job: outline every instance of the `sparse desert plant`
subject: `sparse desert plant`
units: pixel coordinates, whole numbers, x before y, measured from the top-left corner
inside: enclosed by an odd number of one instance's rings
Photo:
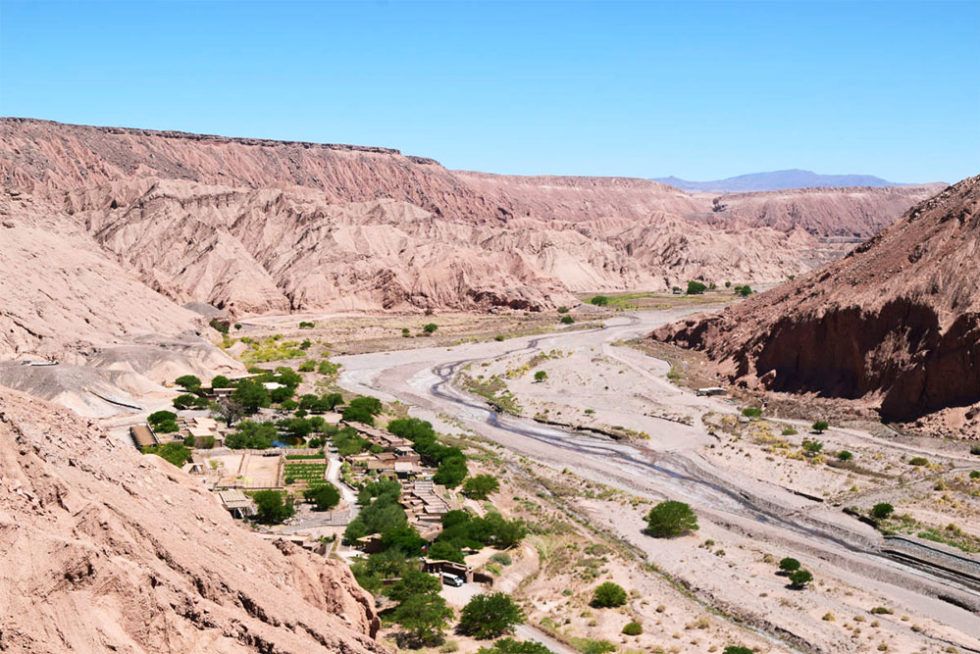
[[[894,507],[888,503],[877,503],[872,507],[871,512],[872,517],[879,520],[887,519],[894,511]]]
[[[813,423],[811,427],[815,433],[819,434],[825,431],[829,428],[829,423],[824,420],[818,420]]]
[[[980,445],[975,445],[971,446],[970,451],[971,455],[980,456]]]
[[[798,431],[794,428],[789,426],[783,428],[781,434],[784,436],[790,436],[797,435]]]
[[[651,509],[646,518],[647,522],[646,534],[659,538],[672,538],[698,529],[697,517],[689,505],[681,502],[668,500],[660,503]]]
[[[763,412],[761,408],[757,407],[744,407],[741,412],[744,417],[751,418],[756,418],[761,417]]]
[[[553,654],[548,648],[540,643],[533,641],[520,641],[510,638],[503,638],[496,641],[492,646],[481,648],[477,651],[477,654]]]
[[[534,373],[534,378],[535,382],[540,383],[547,379],[547,372],[543,370],[539,370]]]
[[[735,294],[736,294],[742,297],[748,297],[754,292],[749,285],[745,285],[735,286]]]
[[[802,444],[802,448],[807,456],[814,456],[818,454],[822,451],[824,445],[821,441],[809,440],[804,440]]]
[[[559,306],[556,311],[560,314],[566,314],[570,311],[568,307],[563,305],[564,306]]]
[[[502,342],[507,338],[502,334],[498,334],[494,336],[494,340],[498,342]]]
[[[920,467],[921,466],[927,466],[930,462],[924,457],[914,457],[909,460],[909,465]]]
[[[969,474],[970,479],[976,479],[980,478],[980,470],[972,470]]]
[[[408,327],[404,327],[401,329],[401,333],[402,337],[406,338],[410,338],[411,337],[411,333],[409,328]]]
[[[723,650],[723,654],[754,654],[754,650],[750,648],[738,645],[739,646],[728,646]]]
[[[641,624],[635,621],[632,621],[623,626],[622,632],[623,634],[629,636],[637,636],[643,634],[643,629]]]
[[[463,494],[472,499],[483,500],[499,490],[499,482],[495,476],[488,474],[481,474],[467,478],[463,486]]]
[[[436,332],[438,328],[438,325],[434,323],[428,323],[423,325],[422,329],[425,334],[430,335]]]
[[[841,450],[836,455],[838,460],[843,461],[849,461],[853,459],[853,454],[849,451],[845,450]]]
[[[878,606],[871,609],[870,613],[877,615],[890,615],[894,613],[890,608],[882,606]]]
[[[567,315],[563,315],[560,319],[560,323],[562,324],[569,325],[574,323],[575,322],[574,318],[570,315],[566,314]]]
[[[620,586],[613,582],[604,582],[597,587],[594,591],[590,606],[597,608],[613,608],[623,606],[627,600],[627,595],[625,590]]]
[[[312,329],[315,327],[315,323],[310,321],[300,321],[299,324],[299,328],[302,329]]]
[[[299,365],[298,370],[301,372],[313,372],[316,368],[316,363],[313,359],[308,359]]]

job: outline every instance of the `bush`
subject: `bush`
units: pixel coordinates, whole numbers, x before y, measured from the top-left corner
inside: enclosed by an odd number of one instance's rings
[[[524,622],[524,614],[518,605],[505,593],[498,592],[494,593],[477,595],[470,600],[462,610],[459,625],[459,631],[463,634],[479,639],[489,639],[496,638],[511,631],[513,627]]]
[[[165,443],[167,444],[146,446],[141,450],[143,454],[153,454],[162,458],[175,466],[180,467],[191,460],[191,450],[184,444],[177,442]]]
[[[438,325],[434,323],[428,323],[422,326],[422,330],[426,335],[430,335],[436,332],[438,328]]]
[[[664,501],[653,507],[646,517],[647,525],[645,532],[649,535],[660,538],[669,538],[679,536],[698,529],[697,518],[690,506],[684,503],[676,501]]]
[[[461,483],[468,473],[467,465],[464,457],[460,456],[445,459],[441,461],[433,477],[434,482],[445,486],[449,488],[454,488]]]
[[[754,654],[754,650],[750,648],[742,646],[728,646],[723,650],[723,654]]]
[[[520,641],[510,638],[503,638],[498,640],[490,647],[480,648],[476,654],[553,654],[548,648],[540,643],[533,641]]]
[[[743,297],[747,297],[751,295],[753,291],[749,285],[741,285],[735,287],[734,291],[736,295]]]
[[[926,466],[929,462],[927,458],[921,457],[915,457],[909,460],[909,465],[916,466]]]
[[[972,470],[969,475],[970,479],[976,479],[980,478],[980,470]]]
[[[181,410],[195,408],[203,409],[208,407],[208,402],[206,398],[201,397],[189,393],[185,393],[177,396],[173,401],[173,404],[176,409]]]
[[[687,286],[686,293],[689,295],[703,294],[707,290],[707,286],[703,283],[696,280],[692,280],[687,282]]]
[[[641,624],[635,621],[631,621],[624,626],[622,630],[622,634],[629,636],[637,636],[643,634],[643,629]]]
[[[312,341],[308,339],[304,339],[299,346],[299,349],[305,351],[309,349],[312,345]]]
[[[761,408],[757,407],[744,407],[741,412],[744,417],[752,418],[756,418],[761,417],[763,412]]]
[[[490,558],[490,560],[501,565],[506,566],[511,565],[513,561],[511,556],[505,552],[499,552],[494,554]]]
[[[198,377],[194,375],[184,375],[176,378],[175,383],[180,387],[190,392],[196,392],[200,390],[202,383]]]
[[[262,490],[254,492],[253,499],[256,504],[256,513],[255,517],[256,521],[265,524],[280,524],[294,514],[294,509],[291,503],[285,498],[285,494],[281,492],[273,490]]]
[[[217,375],[212,379],[211,384],[212,389],[223,388],[229,388],[233,386],[232,382],[225,376],[221,375]]]
[[[406,338],[410,338],[411,337],[411,333],[409,328],[408,327],[404,327],[401,329],[401,333],[402,337]]]
[[[468,478],[463,486],[463,494],[472,499],[484,500],[490,495],[499,490],[499,483],[495,476],[487,474],[482,474]]]
[[[574,324],[575,320],[571,315],[566,314],[561,317],[559,321],[562,324],[567,325]]]
[[[535,382],[540,383],[546,380],[548,376],[546,372],[547,371],[539,370],[534,373],[534,378]]]
[[[331,509],[338,505],[340,500],[340,495],[337,489],[328,482],[304,490],[304,499],[314,505],[314,510],[319,511],[326,511]]]
[[[841,461],[849,461],[853,459],[853,454],[846,450],[842,450],[837,453],[837,459]]]
[[[804,440],[802,444],[802,448],[807,456],[814,456],[818,454],[822,451],[824,445],[821,441],[808,440]]]
[[[162,410],[150,414],[147,418],[148,424],[152,427],[155,432],[162,433],[172,433],[180,430],[176,420],[178,415],[170,411]]]
[[[211,327],[223,335],[227,335],[229,330],[229,325],[228,321],[221,320],[214,318],[209,321],[209,326]]]
[[[783,428],[781,432],[783,436],[788,436],[797,435],[798,431],[792,427],[788,426]]]
[[[602,295],[597,295],[592,297],[589,301],[592,305],[599,306],[607,306],[609,302],[609,297]]]
[[[301,372],[313,372],[316,368],[316,363],[313,359],[308,359],[301,363],[297,369]]]
[[[789,578],[791,583],[791,587],[795,589],[803,589],[806,585],[812,581],[813,577],[809,571],[801,568],[790,573]]]
[[[239,423],[236,431],[229,434],[225,440],[225,445],[232,449],[267,449],[272,447],[272,442],[278,438],[278,430],[272,423],[244,420]]]
[[[316,326],[314,322],[306,321],[302,321],[300,322],[299,323],[299,328],[302,329],[312,329]]]
[[[800,569],[801,565],[799,561],[794,558],[786,557],[781,559],[779,563],[779,569],[786,573],[790,573]]]
[[[595,589],[590,605],[596,608],[613,608],[623,606],[627,600],[627,595],[625,590],[620,586],[613,582],[604,582]]]
[[[970,451],[971,455],[975,455],[980,456],[980,445],[975,445],[971,446]]]
[[[811,428],[815,432],[819,434],[825,431],[829,428],[828,422],[824,420],[818,420],[813,423]]]
[[[878,520],[885,520],[894,512],[894,508],[891,504],[882,502],[884,503],[877,503],[871,508],[871,516]]]
[[[560,314],[566,314],[569,312],[569,308],[566,306],[561,306],[557,308],[557,312]]]

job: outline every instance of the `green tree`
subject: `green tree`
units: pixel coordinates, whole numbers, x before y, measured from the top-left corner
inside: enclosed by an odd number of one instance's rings
[[[441,640],[453,612],[442,597],[434,593],[424,593],[410,596],[395,608],[392,615],[395,622],[406,630],[405,636],[406,644],[411,647],[421,647],[438,644]]]
[[[427,552],[428,558],[435,560],[450,561],[460,563],[464,563],[464,554],[458,546],[451,542],[443,540],[438,540],[430,545]]]
[[[265,422],[257,422],[249,420],[239,421],[237,430],[229,434],[225,440],[225,445],[232,449],[267,449],[271,447],[273,441],[278,437],[278,431],[273,424]]]
[[[672,538],[698,529],[698,522],[695,514],[688,504],[676,501],[664,501],[652,508],[647,516],[647,527],[644,533],[659,538]]]
[[[837,453],[837,459],[841,461],[848,461],[852,460],[854,455],[850,451],[842,450]]]
[[[441,461],[433,477],[433,481],[438,484],[444,485],[448,488],[454,488],[460,484],[468,473],[466,461],[464,457],[451,457]]]
[[[459,625],[459,631],[463,634],[479,639],[489,639],[496,638],[511,631],[513,627],[524,622],[524,615],[522,610],[507,594],[500,592],[477,595],[470,600],[462,610]]]
[[[430,335],[436,332],[438,328],[438,325],[434,323],[428,323],[423,326],[422,330],[426,335]]]
[[[596,608],[613,608],[623,606],[627,600],[627,593],[622,587],[613,582],[604,582],[595,589],[590,605]]]
[[[492,646],[480,648],[476,654],[553,654],[553,652],[543,645],[534,641],[519,641],[512,638],[503,638],[496,641]]]
[[[754,650],[750,648],[742,646],[736,646],[728,646],[724,649],[723,654],[754,654]]]
[[[546,380],[548,376],[545,370],[539,370],[534,373],[534,378],[535,382],[540,383]]]
[[[791,587],[795,589],[801,589],[805,588],[807,584],[811,582],[813,578],[812,574],[808,571],[802,568],[790,573],[789,578],[791,583]]]
[[[294,508],[291,503],[284,498],[284,493],[273,490],[262,490],[254,493],[253,496],[256,506],[256,513],[255,517],[256,521],[265,524],[280,524],[294,514]]]
[[[488,474],[482,474],[467,478],[463,486],[463,494],[471,499],[484,500],[491,494],[499,491],[499,482],[495,476]]]
[[[190,392],[196,392],[200,390],[202,383],[198,377],[194,375],[184,375],[176,378],[175,383],[180,387]]]
[[[790,573],[800,569],[801,565],[799,561],[794,558],[786,557],[781,559],[779,563],[779,568],[782,572],[786,573]]]
[[[819,434],[825,431],[829,428],[828,422],[824,420],[817,420],[812,425],[812,430]]]
[[[596,306],[607,306],[609,302],[609,297],[602,295],[597,295],[590,298],[590,303]]]
[[[750,286],[746,284],[746,285],[737,286],[735,289],[736,294],[742,297],[746,297],[750,296],[753,292]]]
[[[261,408],[269,406],[270,402],[270,397],[268,392],[261,382],[251,379],[243,379],[238,382],[232,394],[232,399],[239,404],[246,413],[250,414],[254,414]]]
[[[802,448],[807,456],[814,456],[818,454],[822,451],[824,445],[821,441],[809,440],[804,440],[802,443]]]
[[[220,375],[216,375],[211,381],[211,385],[212,389],[223,388],[229,388],[233,386],[230,380],[226,376]]]
[[[336,487],[329,483],[323,483],[307,489],[304,492],[304,498],[313,504],[316,511],[326,511],[331,509],[338,505],[340,500],[340,495]]]
[[[173,403],[174,407],[179,410],[194,408],[205,408],[209,405],[206,399],[189,393],[184,393],[174,398]]]
[[[180,429],[177,423],[177,415],[171,411],[161,410],[150,414],[147,418],[147,421],[154,431],[160,433],[171,433],[176,432]]]
[[[414,595],[431,593],[438,594],[442,586],[439,578],[431,574],[417,570],[405,571],[400,580],[391,585],[385,593],[390,600],[397,602],[403,602]]]
[[[559,323],[567,325],[574,324],[575,320],[571,315],[566,314],[560,318]]]
[[[877,503],[872,508],[871,513],[874,518],[878,520],[886,520],[894,511],[894,507],[888,503]]]
[[[696,280],[688,281],[686,293],[689,295],[702,294],[707,290],[707,286],[703,283]]]

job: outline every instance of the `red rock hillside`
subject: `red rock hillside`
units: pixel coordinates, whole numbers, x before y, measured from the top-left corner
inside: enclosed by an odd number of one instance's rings
[[[809,392],[832,398],[862,398],[880,403],[880,414],[887,421],[905,421],[951,407],[960,407],[954,429],[963,435],[980,436],[980,363],[980,176],[964,180],[909,210],[897,223],[853,251],[845,258],[792,283],[788,283],[711,317],[691,319],[657,331],[654,338],[705,351],[730,379],[776,391]]]

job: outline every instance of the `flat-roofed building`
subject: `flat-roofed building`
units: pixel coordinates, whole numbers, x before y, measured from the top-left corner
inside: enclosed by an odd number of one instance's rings
[[[242,519],[254,514],[255,509],[253,501],[239,489],[217,490],[217,494],[225,509],[234,517]]]
[[[148,446],[156,445],[158,442],[154,433],[147,424],[138,424],[130,427],[130,434],[133,441],[136,446],[141,449]]]

